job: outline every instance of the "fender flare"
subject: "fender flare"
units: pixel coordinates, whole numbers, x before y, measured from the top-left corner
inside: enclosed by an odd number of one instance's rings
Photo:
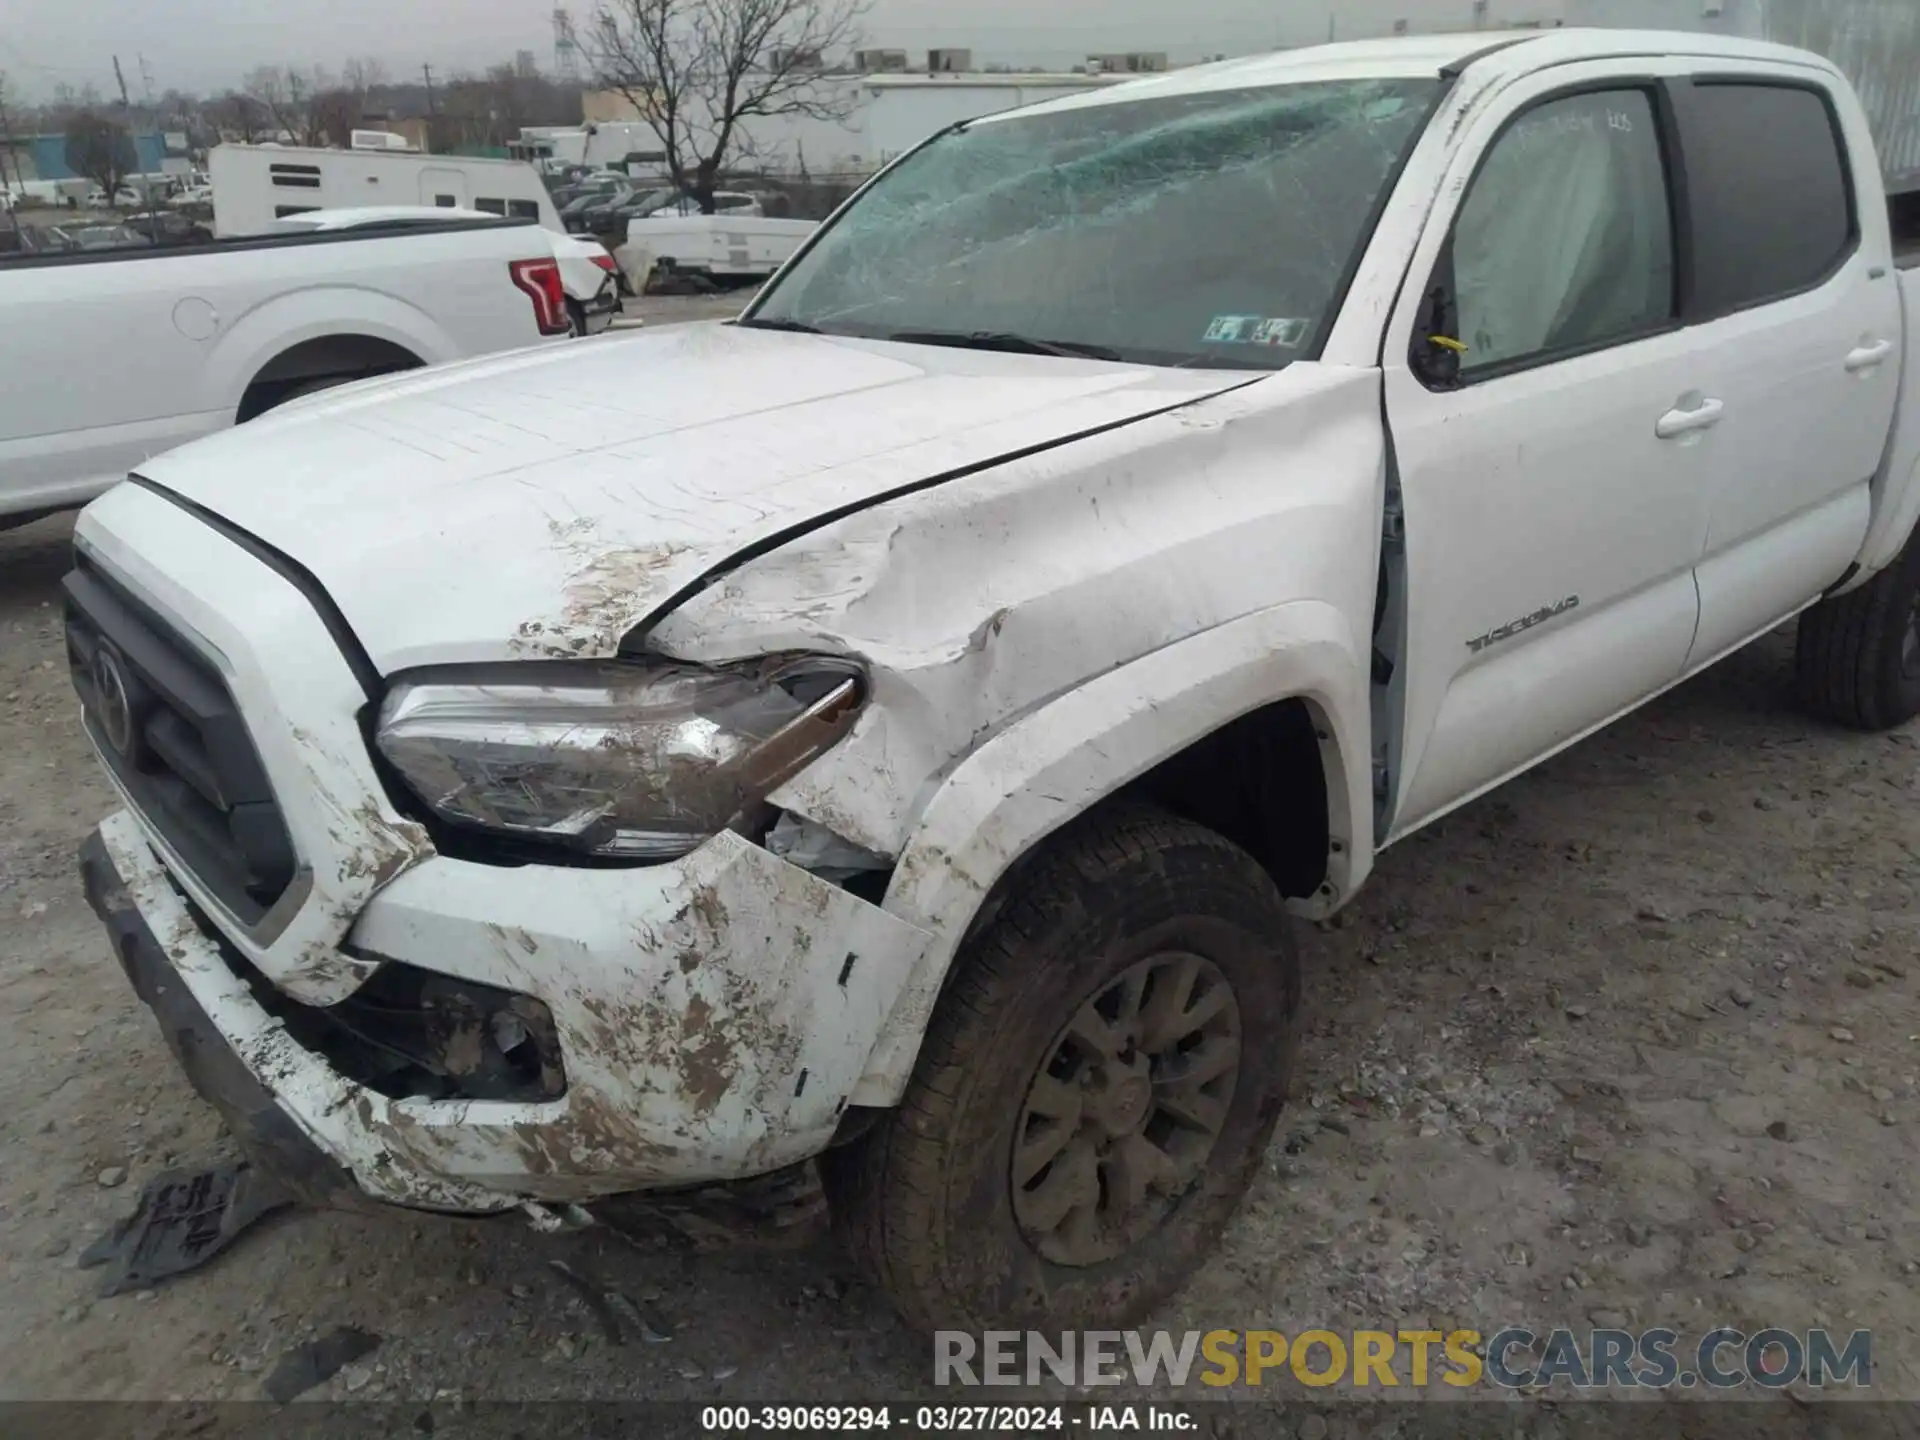
[[[1844,583],[1831,591],[1830,595],[1843,594],[1866,585],[1880,572],[1898,561],[1920,531],[1920,455],[1916,455],[1898,491],[1889,490],[1876,497],[1876,517],[1863,544],[1856,571]]]
[[[377,291],[349,285],[334,285],[307,289],[274,299],[246,313],[221,333],[205,368],[206,410],[236,411],[252,379],[278,356],[306,341],[341,335],[363,335],[401,346],[429,365],[460,358],[460,351],[446,331],[422,309]]]
[[[896,1105],[907,1084],[928,1022],[962,940],[994,885],[1031,847],[1156,765],[1237,718],[1282,699],[1299,698],[1313,711],[1327,778],[1330,844],[1326,885],[1296,908],[1307,914],[1328,914],[1357,888],[1371,868],[1373,845],[1368,733],[1370,669],[1345,616],[1328,602],[1300,601],[1253,613],[1150,653],[1078,687],[1023,717],[968,755],[933,793],[900,855],[883,908],[936,937],[916,964],[880,1031],[850,1103],[872,1106]]]

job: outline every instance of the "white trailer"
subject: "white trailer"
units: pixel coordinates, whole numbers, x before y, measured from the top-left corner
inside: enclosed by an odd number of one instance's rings
[[[672,273],[693,274],[712,281],[764,279],[779,269],[819,226],[815,221],[718,214],[706,215],[673,209],[660,214],[635,218],[628,223],[626,243],[614,253],[633,291],[644,294],[650,279]]]
[[[566,233],[541,177],[525,162],[390,151],[223,145],[213,149],[208,160],[214,195],[214,227],[217,236],[269,233],[275,220],[313,211],[400,205],[464,209],[533,220],[556,232]]]

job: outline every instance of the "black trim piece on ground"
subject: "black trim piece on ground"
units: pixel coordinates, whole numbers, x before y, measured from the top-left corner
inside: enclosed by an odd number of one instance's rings
[[[288,555],[208,509],[141,475],[131,474],[127,482],[140,487],[173,504],[214,529],[282,576],[306,598],[332,637],[369,702],[377,701],[384,692],[384,680],[344,615],[312,572]]]

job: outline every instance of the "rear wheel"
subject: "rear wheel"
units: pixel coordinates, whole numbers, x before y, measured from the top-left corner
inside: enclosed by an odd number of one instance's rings
[[[1090,817],[1048,844],[989,924],[965,946],[934,1016],[903,1102],[859,1140],[822,1161],[833,1216],[854,1254],[912,1322],[928,1328],[1066,1328],[1125,1325],[1177,1289],[1203,1260],[1256,1172],[1284,1100],[1296,1046],[1300,978],[1287,915],[1275,885],[1249,856],[1213,832],[1149,809],[1129,808]]]
[[[1802,615],[1797,637],[1796,686],[1802,705],[1821,718],[1856,729],[1874,731],[1895,728],[1920,714],[1920,536],[1914,537],[1898,559],[1857,590],[1820,603]]]

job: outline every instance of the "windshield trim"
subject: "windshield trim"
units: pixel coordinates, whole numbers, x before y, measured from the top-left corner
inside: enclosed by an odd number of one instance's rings
[[[1325,323],[1319,326],[1313,342],[1294,360],[1279,366],[1238,364],[1216,358],[1203,365],[1190,362],[1179,368],[1239,370],[1258,369],[1264,374],[1275,374],[1295,363],[1319,361],[1388,207],[1411,160],[1427,137],[1434,118],[1459,83],[1460,72],[1444,70],[1434,77],[1437,83],[1413,133],[1384,180],[1329,297]],[[1005,120],[1055,104],[1054,100],[1044,100],[979,117],[971,117],[943,127],[875,172],[818,226],[759,289],[745,310],[728,324],[749,326],[788,276],[866,194],[896,168],[932,146],[980,122]],[[1384,81],[1427,78],[1422,74],[1376,76]],[[1302,80],[1252,88],[1279,89]],[[877,339],[883,337],[851,335],[847,338]],[[1127,363],[1155,364],[1151,360],[1132,360]]]

